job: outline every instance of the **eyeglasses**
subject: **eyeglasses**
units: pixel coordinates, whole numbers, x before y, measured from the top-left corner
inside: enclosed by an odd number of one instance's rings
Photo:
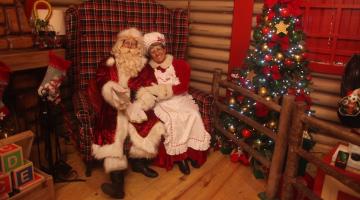
[[[137,46],[137,41],[133,39],[127,39],[129,40],[124,40],[123,43],[122,47],[123,45],[123,47],[132,48],[136,48]]]

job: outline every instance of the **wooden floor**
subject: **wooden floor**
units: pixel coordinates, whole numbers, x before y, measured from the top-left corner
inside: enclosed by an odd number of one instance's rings
[[[247,200],[258,199],[257,194],[265,189],[265,181],[255,179],[251,171],[251,167],[246,167],[238,163],[232,163],[227,156],[222,155],[219,151],[210,153],[208,160],[200,169],[195,169],[191,168],[191,174],[186,176],[181,174],[176,165],[170,172],[158,167],[153,167],[159,173],[159,177],[153,179],[147,178],[140,174],[132,172],[129,169],[125,177],[125,199],[128,200],[183,199],[191,200],[200,199],[208,200],[212,199],[217,200]],[[97,167],[93,172],[92,176],[88,178],[84,176],[83,165],[78,154],[75,150],[71,150],[68,159],[68,163],[79,173],[80,177],[86,179],[86,182],[61,183],[55,183],[56,200],[91,200],[110,199],[101,191],[100,186],[102,183],[109,180],[108,175],[104,173],[102,167]]]

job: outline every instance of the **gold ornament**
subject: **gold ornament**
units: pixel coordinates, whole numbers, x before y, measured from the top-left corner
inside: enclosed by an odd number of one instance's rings
[[[243,106],[241,110],[244,112],[247,112],[248,111],[248,107],[244,106]]]
[[[272,101],[271,96],[267,96],[264,98],[268,101],[271,101],[271,99]]]
[[[276,54],[276,58],[281,61],[284,59],[284,55],[283,54],[279,52],[279,53]]]
[[[258,92],[259,95],[264,97],[265,96],[267,95],[267,91],[268,92],[266,87],[261,87]]]
[[[262,50],[265,51],[267,51],[269,48],[267,44],[263,44],[262,46]]]
[[[236,99],[233,97],[232,96],[229,100],[229,104],[232,105],[236,103]]]
[[[232,133],[235,133],[236,129],[234,125],[230,125],[228,128],[228,131]]]
[[[302,60],[302,56],[300,55],[294,55],[294,59],[295,61],[300,62]]]
[[[260,149],[262,145],[262,141],[260,139],[256,139],[255,141],[254,139],[253,146],[254,148],[258,150]]]
[[[275,26],[277,30],[276,34],[284,33],[286,36],[288,33],[287,29],[289,26],[289,24],[285,24],[284,21],[279,21],[281,22],[275,25]]]
[[[268,127],[272,129],[275,129],[277,127],[276,122],[272,120],[273,121],[269,121],[268,123]]]

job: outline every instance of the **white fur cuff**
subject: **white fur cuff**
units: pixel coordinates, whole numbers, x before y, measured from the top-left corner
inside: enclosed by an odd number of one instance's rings
[[[108,157],[104,159],[104,168],[106,173],[110,173],[110,172],[119,170],[123,170],[127,168],[127,159],[125,156],[121,158],[117,157]]]
[[[113,81],[109,81],[103,85],[101,93],[105,101],[115,108],[119,110],[122,110],[126,108],[130,101],[128,96],[124,93],[125,94],[116,94],[115,89],[121,87],[119,84]]]

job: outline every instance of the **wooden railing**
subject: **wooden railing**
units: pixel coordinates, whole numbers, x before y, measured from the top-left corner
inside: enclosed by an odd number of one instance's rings
[[[333,168],[326,164],[319,158],[306,151],[301,148],[302,144],[302,136],[304,127],[314,127],[323,130],[333,137],[350,142],[356,145],[360,145],[360,137],[348,130],[343,129],[326,122],[324,122],[315,118],[307,116],[304,112],[304,105],[295,104],[291,107],[294,107],[291,119],[292,119],[289,139],[289,143],[286,167],[284,177],[284,183],[282,187],[282,193],[281,200],[290,200],[294,199],[294,188],[296,190],[310,199],[317,200],[321,199],[303,184],[297,176],[299,161],[300,157],[305,159],[320,169],[325,173],[333,177],[355,191],[360,193],[360,184],[354,180],[341,174]]]
[[[228,138],[247,152],[257,160],[264,166],[270,169],[267,185],[264,198],[269,199],[274,199],[278,191],[280,181],[282,174],[282,170],[286,153],[287,141],[287,137],[290,124],[290,118],[292,111],[292,104],[294,101],[294,96],[284,96],[281,106],[272,101],[268,101],[262,97],[253,93],[250,91],[225,80],[221,80],[221,70],[216,69],[214,73],[212,92],[213,92],[216,107],[214,115],[215,128]],[[279,126],[277,133],[248,117],[230,108],[219,101],[219,91],[221,86],[226,88],[230,88],[244,96],[251,98],[271,109],[280,113]],[[271,160],[269,160],[263,155],[249,145],[242,139],[237,139],[235,136],[224,129],[219,120],[219,112],[225,112],[233,116],[271,138],[275,141],[275,146],[273,156]]]

